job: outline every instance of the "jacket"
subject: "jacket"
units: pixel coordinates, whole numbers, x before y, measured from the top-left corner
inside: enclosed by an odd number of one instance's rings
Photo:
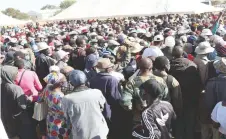
[[[23,112],[26,108],[26,98],[21,87],[18,86],[14,84],[14,78],[16,77],[18,69],[16,67],[10,66],[4,66],[2,67],[1,68],[1,77],[2,81],[1,88],[1,118],[7,134],[9,138],[11,138],[18,135],[18,132],[20,128],[21,117],[20,117]]]
[[[171,62],[171,68],[169,74],[176,78],[179,83],[181,87],[182,96],[183,102],[183,107],[197,107],[199,99],[199,94],[200,96],[202,86],[201,85],[201,81],[197,67],[194,62],[191,61],[185,58],[176,58],[178,59],[173,59]]]

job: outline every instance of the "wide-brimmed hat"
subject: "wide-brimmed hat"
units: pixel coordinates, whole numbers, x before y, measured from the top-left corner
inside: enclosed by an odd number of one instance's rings
[[[119,46],[120,45],[117,41],[113,40],[109,40],[108,43],[109,46]]]
[[[69,54],[69,53],[62,50],[60,50],[56,52],[59,58],[62,59]]]
[[[97,63],[96,67],[100,69],[106,69],[114,66],[113,62],[112,64],[109,58],[100,58]]]
[[[214,62],[213,65],[215,69],[222,73],[226,73],[226,58],[221,58],[221,59]]]
[[[212,36],[213,35],[210,29],[203,29],[201,33],[202,36]]]
[[[164,39],[163,35],[156,35],[154,38],[154,42],[159,42],[164,40]]]
[[[212,48],[209,42],[201,42],[198,46],[197,48],[196,46],[195,52],[198,54],[206,54],[210,53],[214,51],[214,50],[213,46]]]
[[[37,43],[38,51],[43,51],[41,50],[49,49],[49,45],[48,47],[47,43],[43,42],[39,42],[41,43]]]
[[[145,46],[142,46],[138,43],[133,43],[135,44],[131,45],[130,50],[131,53],[137,53],[141,51],[144,47]]]

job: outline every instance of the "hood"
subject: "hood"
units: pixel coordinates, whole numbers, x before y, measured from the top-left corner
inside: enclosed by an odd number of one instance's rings
[[[174,71],[181,71],[185,70],[190,67],[192,66],[195,67],[197,66],[191,61],[185,58],[176,58],[178,59],[173,59],[171,62],[171,69],[169,70]]]
[[[18,72],[18,68],[12,66],[4,65],[6,66],[2,66],[1,69],[1,78],[3,83],[7,83],[14,84],[14,80],[16,77]]]

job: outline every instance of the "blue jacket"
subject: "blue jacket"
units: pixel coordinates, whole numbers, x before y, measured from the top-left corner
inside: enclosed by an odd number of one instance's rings
[[[97,89],[101,90],[106,99],[107,103],[105,105],[103,113],[104,117],[108,120],[112,120],[112,116],[113,117],[119,114],[118,111],[120,108],[119,101],[121,98],[120,89],[118,80],[114,77],[107,73],[98,73],[95,77],[90,80],[90,88]]]

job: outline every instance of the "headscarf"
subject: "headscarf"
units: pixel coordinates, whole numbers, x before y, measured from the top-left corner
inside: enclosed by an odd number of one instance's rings
[[[5,65],[6,66],[2,66],[1,69],[1,75],[2,83],[7,83],[14,84],[14,80],[17,75],[18,71],[18,68],[17,68],[13,66]]]
[[[16,52],[12,51],[10,51],[6,54],[5,59],[3,62],[3,65],[9,65],[13,66],[14,64],[14,53]]]

